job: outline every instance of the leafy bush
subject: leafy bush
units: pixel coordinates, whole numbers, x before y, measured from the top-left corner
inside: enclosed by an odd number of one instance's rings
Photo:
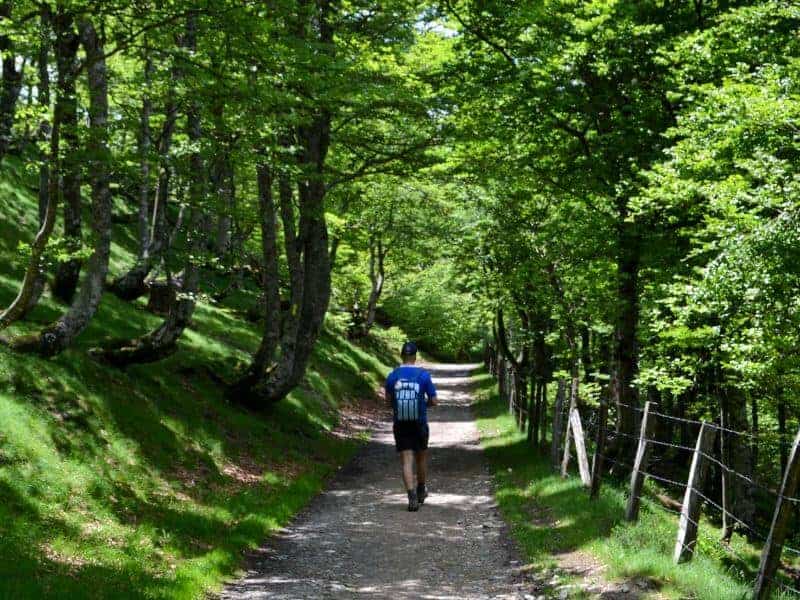
[[[442,261],[426,269],[398,278],[394,287],[384,301],[383,308],[392,322],[407,332],[426,353],[441,359],[473,359],[480,355],[485,325],[480,317],[481,311],[476,310],[477,300],[460,282],[453,267]]]

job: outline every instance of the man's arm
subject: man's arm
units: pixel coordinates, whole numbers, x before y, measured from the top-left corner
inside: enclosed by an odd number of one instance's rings
[[[391,405],[393,398],[393,387],[392,374],[390,373],[385,382],[383,388],[384,399],[387,404]]]
[[[427,400],[427,404],[430,408],[437,405],[437,392],[429,374],[426,383],[427,391],[426,389]]]

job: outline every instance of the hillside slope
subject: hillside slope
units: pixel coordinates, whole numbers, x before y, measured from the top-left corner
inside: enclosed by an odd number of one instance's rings
[[[237,570],[243,550],[254,547],[298,510],[319,490],[326,478],[350,457],[359,444],[357,437],[333,435],[342,408],[372,402],[391,355],[387,344],[397,342],[399,332],[380,331],[357,346],[347,341],[342,327],[330,318],[303,384],[281,403],[262,414],[249,413],[226,401],[223,381],[231,380],[259,343],[259,325],[247,321],[244,314],[255,295],[239,291],[220,304],[202,301],[176,355],[158,363],[117,370],[93,361],[85,351],[106,339],[140,334],[160,321],[139,302],[129,304],[106,294],[97,317],[76,346],[51,361],[0,351],[0,598],[198,598]],[[24,255],[17,252],[18,243],[29,241],[36,226],[36,197],[15,178],[0,179],[0,304],[5,306],[16,292]],[[63,309],[47,296],[28,321],[12,328],[12,334],[31,330],[52,319]],[[131,248],[114,244],[112,270],[119,271],[132,261]],[[115,240],[131,241],[131,235],[114,235]]]

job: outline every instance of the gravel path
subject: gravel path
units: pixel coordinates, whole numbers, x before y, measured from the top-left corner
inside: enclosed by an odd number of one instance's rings
[[[520,578],[516,553],[492,498],[491,476],[478,443],[478,434],[470,413],[469,365],[430,365],[439,392],[440,406],[429,410],[431,448],[428,486],[430,495],[418,513],[409,513],[391,433],[391,423],[382,423],[351,464],[340,471],[327,490],[315,499],[293,524],[251,558],[246,576],[225,588],[221,599],[379,598],[406,599],[415,598],[473,600],[489,598],[526,599],[525,582]]]

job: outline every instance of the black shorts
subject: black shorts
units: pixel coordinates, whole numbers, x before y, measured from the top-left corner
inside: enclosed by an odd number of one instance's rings
[[[417,451],[428,449],[429,435],[429,428],[427,424],[414,421],[412,422],[395,422],[393,426],[394,435],[397,452],[408,450]]]

